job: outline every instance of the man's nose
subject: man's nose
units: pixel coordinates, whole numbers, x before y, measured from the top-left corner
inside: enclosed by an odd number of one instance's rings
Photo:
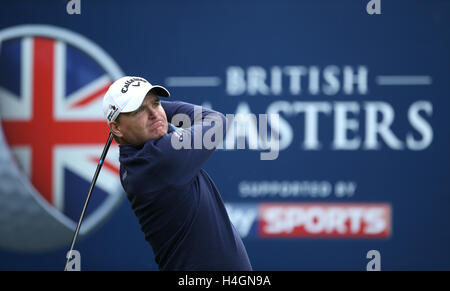
[[[154,119],[156,116],[156,110],[150,106],[147,109],[149,118],[152,119]]]

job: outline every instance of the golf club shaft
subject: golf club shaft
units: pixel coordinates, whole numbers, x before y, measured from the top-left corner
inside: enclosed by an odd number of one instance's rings
[[[74,247],[75,242],[78,235],[79,230],[86,210],[93,190],[100,171],[102,167],[103,163],[105,159],[111,143],[113,138],[113,134],[111,133],[110,133],[107,141],[102,153],[95,173],[85,202],[78,222],[72,241],[71,246],[69,252],[65,255],[68,255],[64,270],[66,270],[68,262],[71,257],[71,253]]]

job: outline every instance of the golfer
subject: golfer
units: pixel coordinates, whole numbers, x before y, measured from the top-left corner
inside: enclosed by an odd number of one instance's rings
[[[252,270],[245,247],[239,235],[230,221],[218,190],[212,180],[202,167],[216,148],[194,145],[194,134],[200,134],[202,138],[210,130],[219,128],[222,134],[226,133],[224,114],[183,102],[160,101],[159,97],[170,97],[168,90],[161,86],[152,86],[145,78],[128,76],[119,79],[110,86],[103,100],[103,109],[109,128],[120,148],[120,179],[132,208],[136,215],[146,239],[151,244],[159,270]],[[176,116],[185,116],[184,126],[179,124],[174,125],[169,122]],[[174,147],[174,142],[182,143],[188,141],[190,146]],[[221,141],[216,137],[215,146]]]

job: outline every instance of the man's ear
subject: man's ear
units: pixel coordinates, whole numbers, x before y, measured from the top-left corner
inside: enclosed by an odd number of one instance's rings
[[[119,123],[115,121],[110,121],[109,123],[108,121],[108,126],[111,132],[116,136],[120,138],[124,136],[123,135],[121,132]]]

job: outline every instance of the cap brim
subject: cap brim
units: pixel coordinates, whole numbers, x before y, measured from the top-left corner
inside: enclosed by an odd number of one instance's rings
[[[170,95],[169,91],[165,88],[161,86],[157,85],[153,86],[152,87],[149,91],[153,92],[158,96],[165,97],[169,97]]]
[[[169,97],[170,95],[169,91],[165,88],[161,86],[157,85],[150,87],[150,89],[145,93],[147,94],[142,94],[142,96],[136,97],[131,99],[128,103],[121,111],[121,113],[127,113],[132,112],[138,109],[141,105],[148,93],[148,92],[152,92],[156,94],[158,96],[165,97]]]

